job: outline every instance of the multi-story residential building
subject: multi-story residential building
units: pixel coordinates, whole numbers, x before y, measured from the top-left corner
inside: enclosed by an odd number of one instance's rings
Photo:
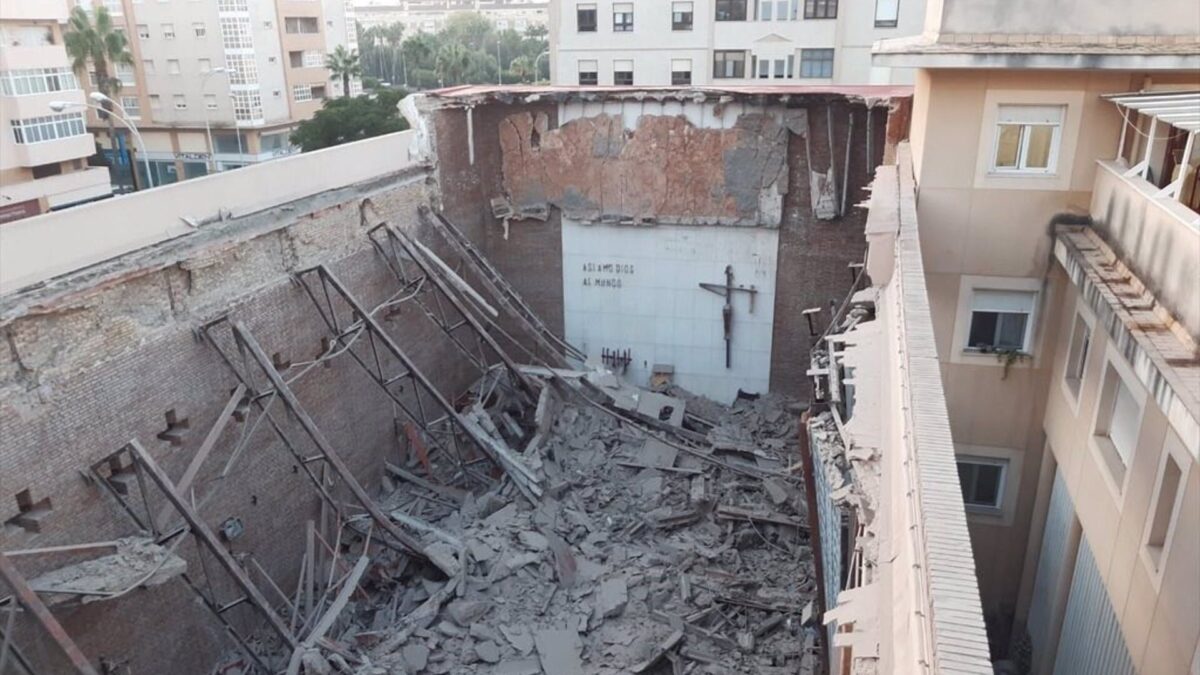
[[[837,0],[668,0],[638,3],[609,0],[553,0],[550,9],[551,81],[563,85],[728,85],[760,80],[806,84],[868,84],[911,83],[911,70],[871,65],[871,46],[876,40],[919,33],[924,13],[924,3],[916,1],[880,0],[868,3],[841,3]]]
[[[937,350],[993,655],[1028,661],[1033,673],[1193,673],[1200,672],[1200,363],[1200,214],[1200,147],[1200,28],[1194,3],[1171,0],[1131,11],[1117,1],[1070,8],[1046,3],[946,0],[931,4],[924,34],[878,44],[875,65],[917,69],[911,133],[920,241]]]
[[[88,167],[86,160],[95,153],[95,140],[85,127],[81,108],[54,112],[48,105],[55,100],[84,104],[84,93],[72,71],[63,43],[63,27],[68,15],[67,2],[39,2],[32,0],[6,0],[0,7],[0,172],[0,223],[109,195],[111,191],[107,170],[101,167]]]
[[[420,32],[433,33],[441,29],[448,18],[456,13],[471,12],[479,13],[493,22],[498,30],[515,30],[521,33],[532,27],[547,27],[549,20],[549,0],[356,0],[357,21],[363,28],[400,23],[406,35]]]
[[[287,138],[297,124],[319,110],[324,99],[341,95],[341,80],[331,79],[325,56],[341,44],[355,50],[353,6],[346,0],[219,0],[212,2],[153,2],[107,0],[103,3],[128,35],[134,65],[117,70],[124,84],[118,100],[142,132],[155,186],[266,160],[295,151]],[[94,114],[88,126],[101,125]],[[357,81],[352,84],[352,94],[360,87]]]

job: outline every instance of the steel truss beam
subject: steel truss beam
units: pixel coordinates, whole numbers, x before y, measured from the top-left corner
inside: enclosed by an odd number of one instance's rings
[[[384,392],[433,443],[439,451],[458,462],[464,474],[469,472],[460,451],[457,430],[469,438],[473,446],[506,472],[526,497],[531,498],[541,494],[541,488],[529,470],[492,439],[482,434],[478,426],[467,422],[385,330],[374,317],[327,267],[322,265],[297,274],[334,338]],[[374,370],[354,348],[353,339],[363,332],[367,335],[374,359]],[[390,376],[385,372],[379,351],[379,347],[402,367],[402,371]],[[417,405],[411,405],[393,389],[397,382],[407,382],[413,385],[412,396]],[[434,425],[444,420],[451,425],[448,444],[431,431]],[[349,323],[340,319],[334,297],[338,297],[351,316]],[[311,280],[314,276],[319,280],[321,293],[325,299],[324,306],[318,299]],[[442,416],[432,421],[426,409],[426,399]]]
[[[377,506],[301,404],[250,331],[239,322],[220,319],[203,327],[202,331],[250,394],[251,398],[267,418],[272,428],[310,478],[339,521],[341,517],[341,506],[329,493],[324,483],[311,469],[310,464],[321,459],[344,483],[358,503],[385,532],[410,551],[422,557],[426,557],[423,545],[405,532]],[[266,397],[279,398],[288,412],[298,421],[305,434],[319,451],[317,457],[303,457],[281,426],[269,412]],[[213,337],[212,332],[216,325],[228,325],[243,362],[243,368],[238,369]],[[262,390],[252,374],[252,362],[271,385],[269,390]]]
[[[432,212],[427,206],[420,206],[419,213],[422,222],[436,230],[456,253],[464,260],[469,262],[494,302],[502,307],[528,331],[548,355],[539,360],[550,366],[570,366],[570,360],[586,361],[586,354],[551,331],[515,290],[461,231],[440,213]]]
[[[28,611],[43,628],[65,656],[79,675],[98,675],[97,672],[52,613],[29,586],[24,577],[4,553],[0,551],[0,576],[14,592],[16,601]],[[7,632],[3,645],[5,653],[0,653],[0,664],[5,660],[9,648]],[[22,656],[16,650],[17,662],[26,665]]]
[[[254,586],[206,525],[137,441],[130,441],[126,446],[90,467],[91,474],[110,496],[114,498],[137,527],[144,531],[153,531],[156,535],[155,542],[160,545],[191,531],[200,546],[197,555],[202,556],[206,548],[228,572],[227,563],[233,562],[234,571],[231,575],[239,588],[244,583]],[[242,651],[266,674],[272,672],[261,657],[254,651],[224,614],[226,610],[242,601],[222,605],[217,603],[211,589],[207,592],[185,572],[180,576],[183,581],[210,611]],[[161,535],[152,524],[154,517],[148,502],[148,491],[143,472],[148,474],[175,511],[183,518],[185,526]],[[136,472],[145,512],[140,514],[129,502],[128,488],[111,479],[113,466],[122,464],[123,456],[130,469]],[[270,617],[278,618],[256,587],[253,595],[263,601],[260,606],[248,592],[241,600],[248,600],[267,617],[273,630],[284,627],[281,622],[272,621]],[[294,646],[295,638],[288,630],[286,636],[280,635],[286,643]],[[193,520],[205,526],[202,533],[192,525]],[[107,465],[111,473],[107,476],[101,469]],[[177,500],[188,510],[180,509]]]
[[[532,355],[523,345],[514,340],[489,318],[481,318],[471,310],[471,302],[454,289],[439,265],[407,233],[384,221],[368,230],[368,237],[404,289],[414,288],[412,297],[431,320],[478,370],[481,376],[493,368],[493,363],[487,359],[489,355],[500,360],[509,376],[519,390],[518,394],[527,405],[534,405],[539,391],[501,346],[491,332],[497,332],[518,348]],[[366,212],[370,202],[364,202],[362,213],[363,224],[368,225]],[[502,383],[508,391],[514,391],[512,387]],[[408,268],[413,266],[417,268],[412,274]]]

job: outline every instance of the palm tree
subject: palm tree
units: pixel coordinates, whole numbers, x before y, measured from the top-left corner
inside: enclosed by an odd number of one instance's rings
[[[404,25],[399,22],[394,22],[382,27],[381,38],[389,46],[390,64],[390,72],[389,81],[395,84],[397,80],[396,67],[397,55],[403,62],[403,53],[399,48],[403,40],[403,35]]]
[[[350,97],[350,86],[351,78],[362,76],[362,68],[358,52],[347,50],[344,45],[338,45],[332,54],[328,55],[326,67],[330,70],[331,78],[341,80],[343,87],[343,97]]]
[[[72,66],[82,82],[87,80],[89,61],[95,70],[97,90],[109,98],[115,97],[122,87],[122,81],[111,73],[120,65],[131,65],[133,61],[125,33],[116,28],[107,9],[102,6],[96,7],[94,22],[84,7],[76,6],[72,10],[64,38],[65,49],[72,61]],[[115,124],[112,114],[112,103],[104,100],[100,117],[107,121],[109,142],[114,158],[116,157]]]
[[[471,52],[459,42],[444,43],[437,53],[435,67],[443,86],[447,84],[457,84],[461,82],[467,70],[471,65]]]
[[[515,77],[521,82],[525,82],[529,78],[534,75],[534,69],[532,60],[526,55],[522,55],[515,58],[511,61],[509,71]]]

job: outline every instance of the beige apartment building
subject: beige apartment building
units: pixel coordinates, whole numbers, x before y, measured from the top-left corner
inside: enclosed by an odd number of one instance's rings
[[[451,16],[462,12],[478,13],[493,22],[497,30],[515,30],[522,33],[533,27],[546,27],[549,19],[549,2],[545,0],[354,0],[357,23],[365,28],[394,24],[403,24],[405,36],[420,32],[434,33],[440,30]]]
[[[124,86],[118,99],[143,136],[155,186],[276,158],[296,151],[287,138],[298,122],[311,117],[325,99],[341,95],[341,81],[331,79],[325,57],[339,45],[356,50],[353,5],[347,0],[213,0],[208,2],[129,0],[107,0],[103,3],[128,35],[134,66],[117,69]],[[93,114],[88,126],[102,126]],[[353,82],[352,93],[360,91],[360,83]],[[138,174],[145,173],[139,160]]]
[[[911,134],[920,240],[936,345],[993,658],[1011,658],[1034,673],[1200,673],[1200,353],[1200,190],[1197,181],[1200,120],[1200,12],[1193,2],[1171,0],[1130,11],[1124,3],[1102,2],[1081,10],[1035,2],[1001,3],[948,0],[930,3],[923,34],[876,45],[876,65],[917,69]]]
[[[102,167],[89,167],[86,159],[95,153],[95,142],[78,111],[51,112],[48,104],[53,101],[84,102],[84,93],[71,69],[63,44],[63,26],[68,18],[66,2],[38,2],[34,0],[7,0],[0,4],[0,169],[0,223],[111,195],[108,171]]]

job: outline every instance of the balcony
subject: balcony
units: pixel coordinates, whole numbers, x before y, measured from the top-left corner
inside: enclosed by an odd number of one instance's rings
[[[108,169],[103,167],[90,167],[86,169],[10,185],[3,186],[3,195],[16,202],[45,197],[51,209],[86,201],[111,194],[111,185]]]
[[[60,43],[34,46],[16,46],[6,47],[0,51],[0,70],[22,70],[40,68],[71,67],[64,47]]]
[[[90,133],[81,135],[30,144],[18,144],[14,146],[15,150],[16,165],[30,167],[89,157],[95,153],[95,143],[94,138]]]
[[[71,3],[61,2],[47,2],[43,0],[5,0],[0,5],[0,19],[7,21],[49,20],[64,23],[68,20]]]

